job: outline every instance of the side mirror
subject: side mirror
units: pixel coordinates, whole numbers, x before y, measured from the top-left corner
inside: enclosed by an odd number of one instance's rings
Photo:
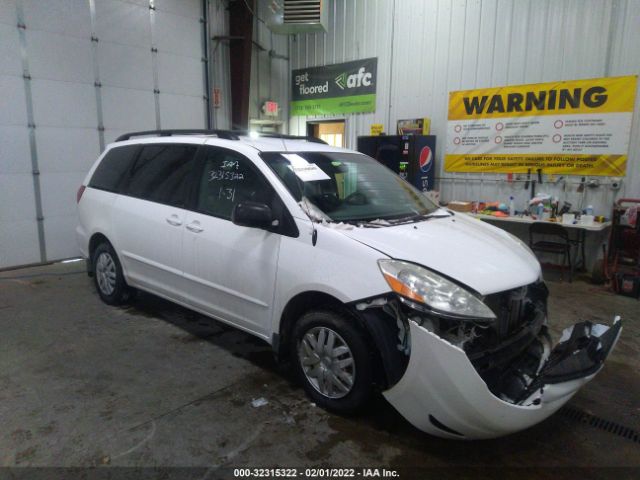
[[[246,201],[235,205],[232,211],[231,220],[236,225],[262,229],[269,229],[273,226],[273,217],[271,209],[268,205],[262,203]]]

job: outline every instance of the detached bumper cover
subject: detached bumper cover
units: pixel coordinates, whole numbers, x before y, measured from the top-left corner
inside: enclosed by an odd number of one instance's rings
[[[406,372],[398,383],[383,393],[387,400],[408,420],[419,429],[441,437],[475,439],[498,437],[527,428],[547,418],[564,405],[579,389],[596,375],[618,340],[621,330],[621,321],[618,316],[611,327],[599,324],[579,323],[565,330],[560,342],[543,361],[538,374],[532,381],[518,404],[505,401],[491,393],[463,350],[451,344],[410,320],[411,340],[411,354]]]

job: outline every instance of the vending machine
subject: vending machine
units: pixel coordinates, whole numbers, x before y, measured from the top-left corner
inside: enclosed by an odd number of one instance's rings
[[[387,135],[383,136],[358,136],[357,150],[375,159],[389,168],[408,181],[421,191],[433,190],[435,178],[435,158],[436,136],[430,135]]]

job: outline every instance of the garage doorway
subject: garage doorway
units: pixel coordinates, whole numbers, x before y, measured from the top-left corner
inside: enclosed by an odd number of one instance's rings
[[[345,146],[345,120],[330,120],[332,121],[311,122],[307,122],[307,135],[322,139],[323,141],[332,146],[344,148]]]

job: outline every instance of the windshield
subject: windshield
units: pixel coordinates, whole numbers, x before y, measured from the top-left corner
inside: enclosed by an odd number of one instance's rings
[[[390,220],[427,215],[439,208],[415,188],[387,168],[371,158],[362,154],[334,152],[263,152],[261,156],[305,210],[316,220],[324,219],[336,222],[356,223],[377,220]]]

